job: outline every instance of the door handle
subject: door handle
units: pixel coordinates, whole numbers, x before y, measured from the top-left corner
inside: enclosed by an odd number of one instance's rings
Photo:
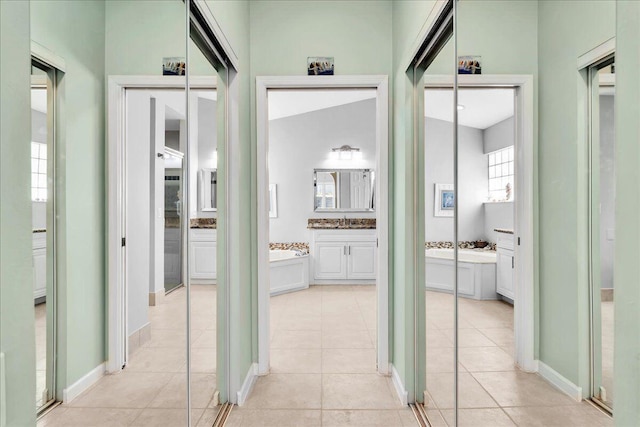
[[[350,256],[351,252],[351,248],[349,244],[348,249],[348,253]]]
[[[343,246],[343,251],[344,255],[347,255],[347,246],[345,246],[347,245]]]
[[[512,257],[512,270],[514,267],[515,257]]]

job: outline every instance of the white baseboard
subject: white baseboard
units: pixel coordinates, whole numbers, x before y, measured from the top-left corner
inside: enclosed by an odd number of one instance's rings
[[[400,401],[403,406],[408,406],[408,393],[403,384],[399,374],[393,364],[391,364],[391,372],[392,380],[395,390]]]
[[[63,403],[67,404],[74,400],[78,396],[94,384],[105,375],[106,369],[105,363],[102,363],[81,378],[73,384],[64,389],[63,388],[62,397]]]
[[[253,363],[250,367],[248,371],[240,391],[237,392],[237,405],[242,406],[245,402],[251,391],[257,379],[258,371],[258,363]]]
[[[542,378],[543,378],[552,385],[578,402],[582,400],[582,388],[574,384],[569,380],[547,365],[543,361],[538,361],[538,372]]]

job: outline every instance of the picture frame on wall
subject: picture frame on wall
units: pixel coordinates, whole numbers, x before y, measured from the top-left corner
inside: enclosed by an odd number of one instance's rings
[[[307,57],[307,71],[308,75],[334,75],[334,57]]]
[[[434,191],[434,217],[453,217],[456,202],[453,184],[440,184],[436,183]]]

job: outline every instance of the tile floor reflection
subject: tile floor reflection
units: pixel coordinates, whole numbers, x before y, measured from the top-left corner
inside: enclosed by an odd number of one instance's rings
[[[554,388],[538,375],[522,372],[515,366],[514,357],[513,306],[500,301],[479,301],[461,298],[459,302],[459,426],[545,426],[570,427],[613,426],[613,420],[586,402],[577,402]],[[453,298],[450,294],[427,291],[426,295],[427,317],[427,363],[428,415],[434,427],[453,425]]]
[[[167,295],[161,305],[148,308],[151,325],[151,339],[131,355],[129,364],[121,373],[105,376],[92,387],[70,403],[57,407],[38,422],[38,427],[78,426],[168,426],[172,427],[186,425],[186,292],[183,287]],[[211,426],[218,411],[213,398],[216,386],[216,287],[209,285],[192,285],[192,426]]]
[[[46,343],[47,335],[46,308],[46,303],[42,303],[34,306],[35,322],[35,338],[36,360],[36,408],[42,407],[45,403],[46,396],[44,394],[46,387],[47,353]]]

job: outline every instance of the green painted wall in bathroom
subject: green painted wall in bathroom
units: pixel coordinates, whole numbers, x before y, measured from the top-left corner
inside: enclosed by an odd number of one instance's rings
[[[589,373],[587,243],[587,178],[586,117],[578,112],[586,101],[585,79],[577,70],[577,60],[579,56],[594,48],[615,35],[615,1],[544,1],[539,3],[539,215],[540,242],[539,251],[539,359],[588,393],[589,387]]]
[[[616,97],[615,101],[616,117],[616,206],[615,290],[614,413],[615,425],[619,427],[640,426],[640,335],[637,330],[640,323],[640,260],[638,246],[640,239],[640,163],[640,102],[640,80],[637,73],[640,67],[640,1],[617,1],[616,55]]]
[[[0,398],[0,417],[10,426],[35,426],[35,338],[32,263],[31,203],[30,196],[30,150],[31,116],[30,105],[29,4],[22,2],[2,2],[0,4],[0,38],[2,45],[0,56],[0,190],[2,196],[0,200],[0,352],[5,353],[6,391]]]
[[[40,1],[31,3],[31,38],[64,59],[67,69],[60,85],[61,108],[59,112],[60,134],[57,147],[60,160],[58,166],[58,183],[61,193],[57,201],[60,212],[58,232],[58,255],[59,259],[58,298],[60,310],[58,345],[60,358],[58,390],[72,384],[105,360],[105,267],[104,234],[105,212],[104,173],[105,107],[104,84],[104,1]]]

